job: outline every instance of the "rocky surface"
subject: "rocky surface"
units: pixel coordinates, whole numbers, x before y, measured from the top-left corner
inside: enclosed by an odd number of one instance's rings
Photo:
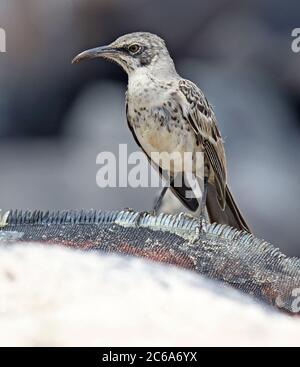
[[[255,303],[252,299],[224,286],[187,271],[138,259],[120,256],[102,255],[55,247],[27,243],[22,245],[12,245],[0,248],[0,345],[17,346],[195,346],[299,346],[300,331],[298,319],[280,314],[265,306]]]

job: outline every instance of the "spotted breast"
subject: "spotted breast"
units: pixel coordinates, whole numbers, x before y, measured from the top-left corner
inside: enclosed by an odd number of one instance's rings
[[[172,166],[172,170],[182,172],[184,159],[183,155],[187,152],[194,154],[198,146],[196,141],[196,137],[191,128],[189,123],[183,116],[183,112],[175,96],[176,92],[176,83],[159,81],[152,78],[146,75],[139,75],[139,78],[131,78],[129,82],[127,96],[127,115],[129,124],[139,144],[146,153],[148,157],[152,156],[155,163],[159,165],[164,169],[168,169],[169,165],[169,159],[164,163],[164,159],[155,161],[156,157],[152,153],[167,153],[176,157],[177,154],[181,155],[181,159],[175,160]],[[163,158],[162,154],[159,159]]]

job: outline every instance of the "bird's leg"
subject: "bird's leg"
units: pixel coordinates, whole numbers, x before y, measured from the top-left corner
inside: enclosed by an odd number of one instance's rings
[[[163,199],[169,187],[168,185],[165,185],[159,196],[155,202],[153,210],[154,215],[157,215],[157,213],[159,210],[161,206],[162,202]]]
[[[201,216],[204,216],[205,212],[206,202],[207,197],[208,181],[208,177],[204,177],[204,189],[201,202],[201,213],[200,211]]]
[[[201,201],[200,211],[199,224],[199,234],[202,232],[206,232],[206,221],[205,214],[206,204],[208,185],[208,178],[206,175],[204,178],[204,187],[202,196]]]
[[[143,211],[138,214],[136,221],[136,225],[139,226],[141,221],[142,217],[147,214],[152,214],[150,215],[156,216],[158,211],[159,210],[163,199],[169,187],[168,183],[167,185],[166,183],[159,196],[155,201],[153,210],[151,211]]]

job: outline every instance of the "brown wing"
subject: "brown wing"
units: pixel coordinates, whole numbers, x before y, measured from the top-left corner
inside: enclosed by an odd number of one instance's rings
[[[170,179],[170,187],[174,195],[180,200],[182,204],[188,208],[190,210],[194,212],[198,209],[199,205],[198,199],[187,196],[187,192],[191,190],[190,188],[186,186],[185,181],[183,178],[181,181],[182,185],[181,187],[175,186],[174,187],[174,183],[172,179]],[[133,136],[135,141],[145,154],[149,162],[149,164],[153,166],[159,172],[160,176],[163,176],[162,168],[155,164],[147,154],[140,143],[138,139],[131,124],[130,118],[128,113],[128,109],[127,92],[126,94],[126,114],[127,118],[128,126]]]
[[[215,116],[212,108],[209,104],[202,91],[193,83],[187,80],[181,79],[179,82],[179,88],[188,103],[188,107],[186,111],[182,111],[187,115],[186,117],[200,140],[204,148],[204,155],[205,161],[209,163],[213,170],[214,174],[214,182],[216,189],[219,203],[222,209],[225,209],[226,199],[226,183],[227,179],[226,174],[226,161],[224,148],[222,139],[217,125]]]

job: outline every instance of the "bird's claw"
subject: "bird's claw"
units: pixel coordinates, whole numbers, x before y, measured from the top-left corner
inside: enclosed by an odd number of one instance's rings
[[[196,232],[195,241],[198,241],[203,234],[207,233],[207,224],[208,224],[204,216],[202,216],[198,219],[198,223],[196,227]]]
[[[138,226],[140,225],[142,219],[145,215],[156,216],[156,214],[157,214],[155,210],[151,210],[153,211],[143,211],[139,212],[135,220],[135,225]]]

